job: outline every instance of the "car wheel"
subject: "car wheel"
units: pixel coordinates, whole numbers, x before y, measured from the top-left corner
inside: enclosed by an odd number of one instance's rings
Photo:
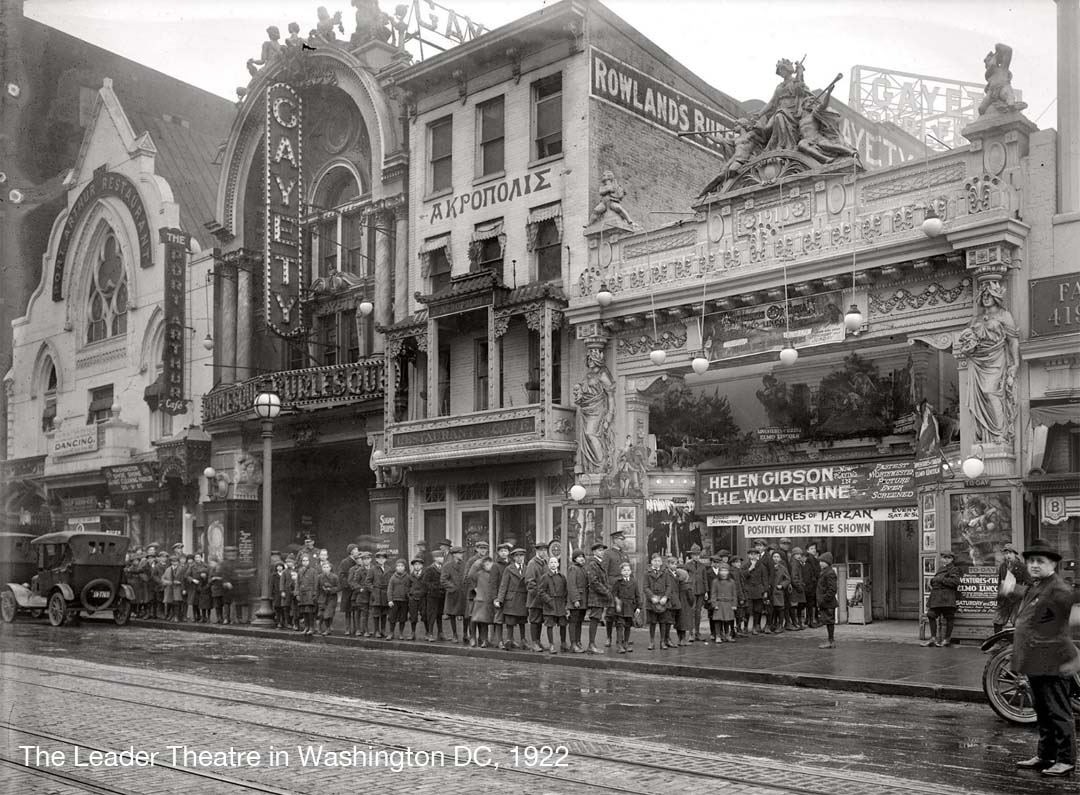
[[[999,649],[988,661],[984,669],[982,680],[983,689],[992,709],[1002,718],[1010,722],[1020,724],[1032,724],[1036,722],[1031,690],[1025,675],[1011,671],[1012,645]]]
[[[67,603],[63,595],[60,591],[55,591],[49,598],[47,611],[49,622],[52,626],[57,627],[61,626],[66,622],[68,612]]]
[[[6,623],[13,623],[16,618],[18,606],[14,593],[10,587],[5,587],[0,593],[0,617]]]
[[[131,603],[125,598],[121,598],[114,608],[113,615],[114,621],[116,625],[121,626],[128,624],[131,614]]]

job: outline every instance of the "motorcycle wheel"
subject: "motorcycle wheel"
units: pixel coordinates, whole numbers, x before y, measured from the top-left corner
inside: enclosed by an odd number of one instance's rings
[[[997,715],[1007,721],[1018,724],[1034,724],[1036,720],[1030,688],[1025,675],[1015,673],[1011,670],[1012,646],[1005,646],[992,655],[985,665],[982,680],[983,689],[991,707]]]

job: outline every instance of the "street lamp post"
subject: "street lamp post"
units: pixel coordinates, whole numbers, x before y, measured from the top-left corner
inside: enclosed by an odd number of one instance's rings
[[[255,566],[260,589],[259,605],[251,623],[258,626],[273,626],[275,622],[271,596],[268,565],[271,545],[272,497],[272,455],[273,421],[281,413],[281,399],[274,391],[266,390],[256,396],[253,407],[260,420],[263,452],[262,514],[260,551]]]

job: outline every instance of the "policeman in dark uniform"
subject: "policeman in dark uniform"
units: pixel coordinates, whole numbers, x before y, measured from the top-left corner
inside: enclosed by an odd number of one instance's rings
[[[624,533],[616,529],[611,535],[611,546],[604,553],[603,561],[609,589],[613,588],[614,584],[621,576],[621,567],[623,563],[631,563],[628,554],[624,551],[625,541]],[[609,610],[606,619],[606,646],[610,648],[612,641],[612,634],[615,622],[614,612]],[[632,646],[632,641],[627,645]]]

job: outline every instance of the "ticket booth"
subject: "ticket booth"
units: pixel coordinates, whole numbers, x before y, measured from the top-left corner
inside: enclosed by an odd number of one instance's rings
[[[847,573],[844,589],[847,607],[847,622],[853,624],[868,624],[872,622],[872,598],[867,566],[861,562],[849,562],[846,567]]]

